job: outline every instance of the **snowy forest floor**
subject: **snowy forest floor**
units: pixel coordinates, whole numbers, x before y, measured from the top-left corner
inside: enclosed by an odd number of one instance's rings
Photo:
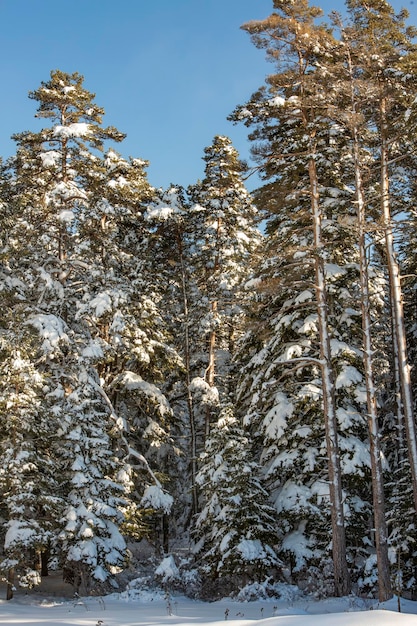
[[[41,587],[31,591],[17,590],[13,600],[5,601],[5,588],[0,589],[0,625],[5,626],[67,626],[71,625],[80,626],[166,626],[183,625],[189,626],[211,624],[225,626],[232,621],[234,626],[250,626],[256,620],[258,626],[417,626],[417,602],[401,599],[401,613],[398,612],[398,602],[396,598],[384,604],[371,600],[353,597],[343,598],[331,598],[319,600],[299,594],[295,597],[291,586],[285,594],[285,585],[280,599],[259,600],[252,602],[240,602],[227,598],[214,602],[200,602],[178,595],[167,596],[162,589],[146,590],[135,588],[101,597],[70,598],[72,587],[63,583],[61,576],[53,575],[44,580]]]

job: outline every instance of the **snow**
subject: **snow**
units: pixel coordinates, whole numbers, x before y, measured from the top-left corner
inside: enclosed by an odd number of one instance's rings
[[[294,358],[297,358],[302,356],[303,351],[303,347],[299,345],[295,344],[289,346],[283,350],[283,353],[275,360],[278,362],[286,362]]]
[[[137,391],[143,394],[151,400],[156,405],[161,416],[171,415],[172,411],[170,406],[166,398],[160,390],[154,385],[143,380],[141,376],[131,371],[126,371],[120,379],[120,384],[125,387],[129,391]]]
[[[308,290],[303,290],[294,300],[294,304],[297,304],[306,302],[310,301],[314,299],[314,295],[312,291]]]
[[[359,476],[363,476],[364,474],[361,468],[366,467],[370,467],[370,460],[369,445],[367,442],[363,442],[354,436],[350,436],[349,438],[340,437],[339,442],[341,450],[349,452],[348,455],[341,454],[341,462],[344,475],[349,474]]]
[[[288,586],[291,593],[285,593],[285,585],[280,597],[248,602],[226,599],[208,603],[195,601],[180,595],[172,595],[167,591],[136,588],[133,580],[128,590],[103,597],[75,598],[71,600],[46,595],[39,592],[17,592],[14,601],[0,600],[0,626],[31,626],[37,624],[44,626],[132,626],[139,624],[157,624],[161,626],[210,626],[226,626],[229,621],[235,626],[247,626],[256,622],[257,626],[415,626],[417,622],[417,603],[403,600],[401,604],[402,613],[397,612],[397,599],[381,604],[375,601],[351,597],[345,598],[334,598],[318,601],[294,592],[292,587]],[[161,573],[168,572],[168,561],[161,569]]]
[[[254,540],[244,539],[239,542],[236,548],[240,553],[245,561],[254,561],[258,559],[266,558],[266,552],[264,547],[260,540],[256,539]]]
[[[345,408],[339,407],[336,412],[338,423],[342,431],[345,431],[352,427],[355,423],[361,424],[364,420],[364,416],[359,413],[353,406],[349,406]]]
[[[141,505],[144,507],[148,507],[157,510],[161,510],[165,513],[169,513],[172,507],[173,503],[173,497],[162,490],[162,488],[157,485],[153,485],[147,487],[141,501]]]
[[[285,394],[281,392],[277,392],[273,408],[266,415],[263,422],[266,437],[272,440],[279,439],[284,434],[287,424],[287,419],[292,415],[294,408],[292,403],[290,402]]]
[[[219,398],[218,391],[216,387],[211,387],[202,377],[196,377],[191,380],[190,389],[191,393],[195,394],[203,404],[217,404]]]
[[[150,206],[147,209],[144,216],[145,220],[150,221],[158,221],[162,222],[167,220],[174,214],[175,210],[173,207],[166,204],[160,203],[159,205],[154,207]]]
[[[332,263],[326,263],[325,266],[325,271],[326,277],[331,278],[337,278],[345,274],[346,270],[342,267],[336,264]]]
[[[341,354],[349,355],[354,356],[359,356],[360,352],[354,349],[345,342],[333,338],[330,340],[331,348],[331,352],[332,356],[337,356]]]
[[[281,107],[285,105],[285,100],[283,97],[279,96],[275,96],[275,97],[269,100],[268,103],[269,106],[274,106]]]
[[[78,200],[82,199],[87,200],[87,194],[82,188],[78,187],[76,183],[71,180],[65,181],[67,182],[62,181],[53,186],[50,192],[46,193],[46,200],[48,204],[52,204],[56,201],[60,202],[65,201],[77,199]]]
[[[57,151],[51,150],[40,154],[40,159],[41,157],[43,167],[47,168],[52,167],[54,167],[59,161],[61,157],[61,153]]]
[[[112,310],[112,300],[110,295],[105,292],[100,293],[89,302],[90,306],[94,311],[94,315],[98,318],[108,312]]]
[[[299,512],[301,510],[305,510],[309,508],[309,501],[312,495],[312,490],[306,486],[298,484],[288,479],[282,487],[275,502],[275,507],[278,513],[285,511]]]
[[[261,285],[262,281],[260,278],[252,278],[245,283],[244,288],[249,291],[250,290],[258,288]]]
[[[299,398],[305,399],[308,398],[312,399],[314,401],[320,400],[322,393],[321,388],[313,383],[307,383],[300,389],[299,394]]]
[[[298,333],[303,334],[317,333],[318,331],[318,318],[317,314],[310,314],[304,321],[303,325],[298,329]]]
[[[74,123],[66,126],[57,125],[54,129],[54,136],[59,137],[66,139],[73,137],[83,137],[88,136],[91,132],[88,123]]]
[[[311,558],[313,555],[308,539],[304,534],[306,522],[302,521],[296,530],[290,533],[283,539],[282,546],[282,550],[287,550],[293,554],[295,558],[295,570],[299,570],[305,565],[306,559]]]
[[[91,340],[89,344],[82,350],[82,356],[88,358],[102,358],[104,353],[103,352],[102,348],[98,340]]]
[[[68,337],[65,331],[65,324],[61,319],[51,314],[40,314],[29,319],[27,323],[35,327],[43,340],[42,349],[45,354],[53,353],[58,346],[60,342],[68,343]]]
[[[172,556],[167,556],[169,557],[164,558],[160,564],[155,571],[156,576],[160,576],[164,583],[176,579],[180,578],[178,569]]]
[[[241,109],[238,114],[238,119],[242,119],[241,120],[248,118],[246,119],[250,119],[254,116],[253,115],[250,111],[250,110],[245,107]]]
[[[63,210],[58,214],[58,219],[62,222],[66,223],[70,223],[75,219],[75,215],[73,211],[67,210]]]
[[[4,542],[4,549],[10,549],[15,543],[24,544],[30,544],[30,541],[36,533],[35,529],[29,526],[25,520],[11,520],[8,524],[8,530],[7,530]]]
[[[362,376],[360,372],[354,366],[350,365],[345,365],[336,379],[335,384],[336,389],[346,388],[351,386],[362,381]]]

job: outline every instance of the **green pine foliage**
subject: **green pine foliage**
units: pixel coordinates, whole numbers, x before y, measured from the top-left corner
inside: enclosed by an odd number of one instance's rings
[[[261,185],[251,194],[244,183],[248,171],[228,137],[217,135],[204,151],[204,178],[187,188],[154,189],[146,177],[147,161],[123,156],[115,149],[125,134],[102,123],[104,112],[78,75],[55,70],[31,95],[44,128],[15,134],[16,155],[0,165],[0,409],[0,568],[11,598],[13,586],[33,587],[53,560],[81,594],[110,588],[126,564],[126,540],[151,539],[158,555],[194,544],[191,561],[203,580],[201,595],[212,598],[254,583],[286,581],[323,595],[352,587],[358,593],[375,593],[378,582],[375,510],[379,510],[372,496],[376,475],[369,416],[369,369],[364,368],[363,247],[358,236],[358,197],[364,201],[371,349],[378,403],[376,424],[382,449],[393,590],[415,593],[415,500],[410,479],[415,465],[402,374],[408,365],[399,363],[398,303],[403,297],[409,362],[416,357],[415,275],[416,119],[416,30],[407,25],[407,11],[396,13],[386,0],[346,0],[346,19],[333,12],[327,25],[320,9],[303,0],[272,0],[270,17],[243,26],[274,67],[265,84],[231,115],[232,121],[246,124]],[[341,471],[341,518],[346,532],[335,538],[336,489],[332,491],[329,432],[333,407],[337,429],[334,446]],[[344,538],[349,572],[343,582],[333,576],[344,557]],[[411,386],[416,398],[416,373],[411,369]],[[342,557],[335,560],[335,543]]]
[[[166,344],[163,323],[158,311],[157,295],[149,278],[152,270],[139,260],[138,249],[148,240],[141,213],[153,194],[144,172],[145,162],[138,160],[125,161],[113,151],[104,152],[105,141],[121,141],[124,136],[115,129],[101,127],[102,110],[94,104],[94,95],[84,89],[82,76],[51,72],[51,80],[30,95],[39,103],[38,115],[53,124],[38,133],[25,132],[15,137],[18,144],[17,156],[9,163],[4,185],[4,208],[11,226],[4,239],[4,251],[11,290],[18,288],[25,303],[26,324],[30,324],[38,339],[35,350],[37,370],[49,379],[48,401],[57,424],[54,455],[59,470],[60,488],[68,504],[52,539],[68,578],[85,591],[112,579],[125,560],[125,543],[119,529],[123,520],[122,507],[127,505],[126,490],[134,486],[142,494],[147,484],[134,470],[130,457],[140,458],[141,469],[150,472],[149,462],[133,446],[146,431],[147,450],[152,449],[160,437],[158,429],[149,427],[158,411],[154,406],[166,403],[162,393],[151,384],[162,381],[161,369],[174,360],[173,352]],[[143,400],[128,425],[125,415],[116,412],[118,393],[116,379],[120,382],[126,372],[153,381],[145,388],[144,399],[152,395],[150,404]],[[148,417],[139,424],[138,415]]]
[[[264,581],[270,576],[276,574],[279,563],[274,550],[275,537],[273,508],[269,505],[267,492],[262,486],[257,464],[251,461],[250,440],[235,417],[233,405],[227,405],[222,410],[206,441],[205,450],[201,458],[201,468],[197,477],[204,500],[203,508],[196,521],[195,532],[197,542],[195,550],[196,558],[206,583],[210,581],[212,586],[211,593],[224,593],[225,589],[236,592],[247,584]]]
[[[392,230],[401,271],[404,277],[402,284],[405,307],[405,318],[410,363],[414,362],[415,347],[414,316],[415,267],[414,258],[415,253],[412,200],[415,186],[414,135],[416,108],[415,98],[417,49],[414,42],[415,28],[407,26],[406,19],[408,15],[406,11],[396,13],[388,3],[369,3],[353,2],[347,4],[352,21],[351,29],[348,33],[351,39],[357,65],[361,67],[361,76],[367,85],[368,102],[366,112],[366,123],[377,131],[373,144],[375,163],[381,165],[381,137],[385,138],[389,161],[388,179],[389,189],[389,202],[392,218],[390,225]],[[410,457],[407,451],[407,436],[399,379],[399,364],[396,356],[395,333],[395,323],[393,319],[385,336],[385,350],[390,362],[390,372],[386,379],[385,405],[383,405],[386,447],[385,451],[391,470],[387,486],[388,503],[387,514],[392,560],[393,585],[398,592],[415,593],[416,580],[413,565],[417,553],[412,529],[415,525],[415,508],[410,477]],[[377,177],[379,169],[375,167],[375,178],[367,190],[369,203],[376,215],[380,216],[380,182]],[[410,368],[414,399],[416,391],[414,368]],[[386,255],[379,245],[382,267],[387,265]],[[380,102],[385,104],[385,122],[381,123]],[[378,244],[383,240],[384,230],[377,230],[381,239]],[[377,39],[384,42],[382,46],[374,44]],[[392,303],[388,301],[387,307],[392,309]],[[369,84],[373,84],[373,89],[369,90]]]
[[[2,417],[0,428],[1,467],[0,472],[1,517],[6,520],[1,534],[4,542],[4,557],[0,565],[3,575],[14,583],[24,587],[32,587],[40,582],[41,555],[49,550],[57,529],[64,505],[63,496],[53,460],[53,435],[57,429],[50,403],[44,400],[49,388],[48,377],[37,371],[35,363],[36,345],[34,334],[27,326],[22,325],[18,333],[12,329],[20,320],[16,317],[6,326],[4,316],[2,316],[0,347],[0,413]]]
[[[262,22],[252,22],[245,26],[257,46],[265,48],[277,71],[267,78],[268,85],[254,94],[249,102],[235,111],[232,119],[244,122],[250,128],[254,155],[266,183],[255,193],[256,203],[270,212],[267,227],[269,239],[264,258],[255,275],[254,287],[259,294],[252,327],[242,345],[242,357],[246,362],[239,386],[240,409],[253,433],[276,510],[283,557],[289,562],[294,579],[322,587],[327,583],[330,570],[329,500],[322,384],[320,368],[320,339],[315,286],[315,255],[321,255],[325,274],[330,344],[335,384],[335,398],[347,542],[347,555],[353,581],[358,580],[371,538],[368,530],[373,508],[369,499],[370,481],[370,463],[367,430],[365,385],[363,368],[358,253],[355,237],[355,211],[351,191],[354,181],[349,134],[329,107],[329,85],[327,77],[334,58],[329,51],[338,47],[331,33],[324,24],[314,25],[319,10],[302,2],[285,5],[274,1],[276,12]],[[315,163],[324,250],[314,248],[309,163],[311,156],[310,136],[315,140]],[[297,62],[301,57],[303,61],[303,79],[299,78],[300,67]]]
[[[200,371],[196,371],[196,375],[205,380],[209,387],[216,387],[221,403],[230,399],[233,387],[230,358],[233,354],[235,343],[240,333],[242,291],[248,276],[248,262],[262,239],[256,226],[259,220],[257,211],[243,181],[244,166],[239,159],[238,154],[228,137],[216,136],[211,145],[205,149],[205,175],[203,180],[189,189],[190,207],[188,215],[189,261],[193,270],[193,277],[199,292],[199,301],[192,304],[199,309],[193,314],[200,320],[193,330],[201,344],[196,346],[203,358]],[[207,422],[206,433],[210,429]]]

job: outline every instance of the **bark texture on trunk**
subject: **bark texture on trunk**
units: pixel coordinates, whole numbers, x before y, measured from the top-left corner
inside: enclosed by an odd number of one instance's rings
[[[313,155],[309,161],[310,194],[314,236],[317,310],[318,314],[320,342],[320,355],[322,375],[323,401],[324,422],[325,426],[329,481],[332,533],[332,542],[335,596],[343,596],[350,593],[351,585],[346,556],[346,541],[342,494],[342,487],[340,457],[338,442],[334,378],[331,356],[331,349],[329,332],[327,296],[325,282],[324,246],[322,236],[322,219],[319,198],[317,172]]]
[[[14,585],[15,573],[14,568],[10,568],[8,571],[7,579],[6,600],[9,600],[13,599],[14,593]]]
[[[348,61],[351,89],[351,105],[354,167],[355,173],[355,190],[357,211],[361,306],[363,356],[367,403],[367,416],[370,445],[370,453],[372,480],[373,511],[375,532],[375,543],[377,560],[379,600],[383,602],[393,597],[392,590],[388,549],[388,536],[386,520],[384,486],[377,403],[375,383],[371,328],[372,328],[369,282],[368,261],[366,251],[366,217],[360,155],[359,130],[356,122],[357,118],[357,100],[351,58],[348,52]]]
[[[197,445],[196,441],[197,437],[196,430],[193,400],[191,392],[191,352],[189,326],[190,322],[187,288],[187,277],[184,259],[182,240],[182,236],[178,229],[177,237],[177,241],[179,253],[181,277],[181,286],[183,303],[184,323],[184,358],[186,382],[187,406],[190,430],[190,445],[191,467],[191,484],[192,506],[193,514],[197,514],[198,510],[198,491],[196,479],[197,471]]]
[[[214,387],[215,383],[215,368],[216,358],[215,354],[216,344],[216,330],[212,329],[209,334],[208,347],[208,366],[206,370],[205,377],[206,382],[210,387]],[[211,409],[209,406],[206,411],[205,429],[205,433],[206,439],[210,433]],[[213,317],[215,317],[217,313],[217,302],[215,301],[211,303],[210,307]]]
[[[388,550],[388,537],[385,510],[384,486],[382,464],[381,460],[382,456],[378,418],[376,391],[374,381],[373,355],[371,331],[369,280],[366,249],[365,212],[362,183],[362,179],[360,171],[358,142],[355,131],[355,145],[354,149],[356,192],[359,238],[360,265],[361,306],[363,337],[363,353],[367,402],[368,423],[372,479],[373,507],[378,578],[379,601],[384,602],[392,597],[392,591]]]
[[[400,379],[401,395],[407,444],[411,473],[413,491],[414,507],[417,513],[417,430],[414,415],[410,368],[407,351],[406,338],[400,270],[395,251],[390,201],[388,162],[389,162],[386,100],[383,94],[380,99],[381,167],[381,204],[384,232],[384,236],[388,270],[393,314],[393,322],[395,338],[394,346],[397,350],[398,370]]]

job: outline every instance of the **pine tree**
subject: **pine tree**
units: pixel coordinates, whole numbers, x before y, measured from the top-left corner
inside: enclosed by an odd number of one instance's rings
[[[331,270],[337,251],[329,251],[328,243],[334,232],[335,206],[343,197],[342,189],[332,181],[338,174],[330,169],[336,163],[336,130],[326,119],[324,97],[315,83],[313,67],[319,55],[329,54],[333,41],[325,26],[315,26],[314,22],[321,12],[303,1],[286,4],[276,0],[273,7],[278,10],[265,20],[252,22],[244,26],[258,46],[266,48],[270,59],[275,61],[277,72],[269,77],[270,93],[264,88],[254,95],[250,103],[235,112],[234,119],[242,119],[255,129],[249,138],[258,142],[254,150],[265,178],[273,181],[262,190],[261,202],[269,204],[277,214],[286,205],[292,217],[277,220],[280,239],[287,228],[285,283],[290,273],[299,274],[291,296],[282,300],[281,319],[273,317],[277,341],[283,346],[287,343],[288,351],[280,349],[282,356],[273,360],[288,371],[302,378],[309,369],[312,373],[311,387],[306,385],[308,396],[323,406],[321,415],[325,433],[329,480],[333,543],[334,589],[337,594],[344,594],[351,588],[347,569],[344,515],[342,504],[341,455],[338,443],[338,416],[335,396],[337,387],[343,387],[343,370],[339,374],[333,361],[335,349],[332,345],[334,323],[332,309],[335,305],[333,277],[346,274],[346,269]],[[275,255],[264,264],[270,268],[269,280],[273,285],[281,273],[279,267],[282,263]],[[304,341],[285,340],[283,334],[287,330],[308,336]],[[311,313],[302,325],[294,324],[301,308]],[[311,353],[310,334],[315,335],[315,351]],[[357,383],[362,379],[358,371],[354,376]],[[268,378],[277,379],[270,369]],[[350,370],[347,364],[344,369],[345,375]],[[266,356],[266,348],[259,358]]]
[[[6,520],[4,542],[4,559],[0,566],[7,574],[7,599],[12,599],[14,586],[31,587],[39,583],[44,569],[44,561],[49,551],[50,543],[59,524],[59,518],[63,508],[62,494],[55,473],[56,469],[53,462],[53,434],[57,430],[50,408],[43,398],[48,390],[48,379],[36,370],[34,333],[19,322],[18,311],[20,307],[14,306],[13,322],[3,312],[0,329],[0,353],[1,357],[0,374],[0,448],[1,452],[0,489],[2,504],[2,517]],[[2,289],[3,298],[8,295]],[[22,329],[17,333],[12,328]]]
[[[398,398],[394,422],[388,426],[387,420],[385,439],[393,442],[386,448],[385,453],[398,475],[404,474],[404,459],[401,449],[407,439],[412,477],[415,472],[415,428],[409,362],[406,343],[400,268],[395,241],[398,232],[401,238],[397,215],[408,212],[407,200],[409,193],[407,167],[408,155],[411,151],[409,122],[414,98],[415,48],[412,44],[413,30],[405,25],[406,11],[397,15],[387,2],[364,3],[354,1],[347,4],[352,22],[344,32],[345,49],[349,47],[351,90],[354,113],[350,121],[356,152],[355,161],[358,208],[363,211],[363,237],[373,240],[373,245],[380,249],[388,278],[387,308],[391,310],[392,322],[391,337],[387,333],[385,350],[391,357],[393,374],[387,384],[392,390],[392,396]],[[373,411],[367,410],[373,421],[373,454],[374,508],[376,531],[377,555],[380,562],[378,579],[381,599],[388,597],[392,591],[388,572],[387,531],[383,516],[383,485],[378,486],[380,447],[375,405]],[[392,524],[392,511],[388,512],[391,522],[391,546],[398,545],[398,535],[408,536],[406,506],[403,511],[404,530],[399,532]],[[364,337],[368,340],[368,361],[375,349],[371,342],[370,325]],[[393,431],[401,436],[392,446],[396,436],[389,433]],[[362,294],[366,294],[366,283],[362,288]],[[366,161],[359,155],[365,151]],[[404,429],[407,433],[406,438],[401,434]],[[412,483],[415,492],[415,482],[413,478]],[[382,412],[389,413],[383,406]]]
[[[352,210],[344,217],[341,213],[339,218],[347,224],[351,221],[351,228],[358,232],[357,244],[360,279],[359,295],[362,321],[363,339],[364,379],[366,383],[368,424],[373,491],[373,508],[375,524],[375,538],[378,568],[379,597],[383,601],[391,596],[391,591],[388,556],[388,536],[385,516],[380,425],[377,407],[378,400],[374,361],[375,344],[372,332],[374,309],[370,276],[375,270],[369,267],[369,261],[367,249],[370,236],[369,222],[370,216],[366,206],[363,180],[365,168],[371,160],[369,144],[365,145],[366,137],[369,141],[370,133],[364,122],[366,117],[359,115],[361,105],[368,94],[368,82],[364,83],[360,77],[360,70],[355,64],[349,42],[349,36],[343,26],[340,17],[335,14],[335,21],[342,34],[342,42],[335,42],[332,57],[324,55],[317,64],[316,81],[326,91],[327,114],[340,129],[339,133],[345,134],[346,150],[342,157],[345,161],[352,160],[352,173],[349,166],[345,172],[346,186],[353,187],[355,191],[356,219]]]
[[[275,538],[273,519],[274,512],[267,501],[267,493],[260,483],[257,464],[250,461],[250,445],[248,437],[234,416],[233,405],[228,405],[222,409],[217,424],[213,426],[209,436],[206,441],[205,450],[202,456],[202,465],[197,478],[204,500],[204,506],[196,521],[195,533],[197,541],[195,553],[205,580],[210,579],[217,593],[224,593],[225,587],[235,591],[248,583],[263,582],[274,572],[279,564],[273,548]]]
[[[106,210],[110,207],[104,192],[98,202],[99,188],[110,182],[102,154],[105,140],[120,141],[124,136],[115,129],[101,127],[102,110],[94,102],[94,96],[84,89],[81,75],[51,72],[51,79],[29,95],[39,103],[38,116],[50,120],[52,126],[37,133],[27,132],[15,136],[18,146],[17,155],[9,164],[10,179],[5,189],[5,204],[9,213],[10,228],[4,238],[11,274],[21,289],[25,304],[26,323],[37,331],[38,340],[35,352],[38,372],[48,378],[50,410],[61,427],[54,442],[60,491],[67,500],[67,509],[63,512],[60,537],[56,528],[52,544],[61,543],[64,566],[73,570],[71,578],[79,578],[85,590],[112,577],[117,568],[124,563],[124,542],[118,529],[121,522],[120,506],[126,485],[122,478],[128,451],[123,438],[123,424],[117,417],[98,376],[99,364],[106,350],[106,337],[100,336],[99,321],[112,299],[103,287],[106,258],[92,258],[91,251],[104,250]],[[121,288],[108,290],[116,301],[123,301]],[[91,228],[95,220],[98,229]]]
[[[199,290],[195,280],[189,250],[192,239],[192,229],[188,222],[189,200],[184,189],[173,185],[167,190],[161,190],[148,207],[145,217],[150,226],[152,234],[152,255],[158,268],[154,279],[164,285],[162,304],[172,336],[172,346],[181,359],[180,365],[167,380],[169,386],[168,395],[173,411],[179,422],[176,432],[176,439],[186,461],[178,481],[178,490],[176,500],[178,508],[178,523],[184,534],[189,525],[190,515],[196,514],[199,508],[197,483],[196,483],[198,447],[201,443],[201,429],[193,391],[192,382],[196,372],[195,360],[197,359],[194,338],[193,327],[196,323],[194,303],[199,301]],[[191,503],[185,496],[191,492]]]
[[[139,159],[126,160],[110,149],[104,157],[105,174],[103,178],[104,194],[100,186],[80,230],[82,238],[79,248],[80,259],[95,269],[94,284],[85,284],[77,316],[89,326],[93,335],[92,350],[98,347],[97,366],[102,388],[120,419],[124,420],[128,446],[135,452],[130,463],[135,467],[132,478],[135,488],[135,499],[140,502],[147,481],[143,477],[152,478],[148,471],[150,466],[164,474],[177,463],[175,447],[170,434],[173,420],[173,414],[166,396],[169,385],[166,380],[174,377],[180,362],[179,356],[171,346],[172,340],[166,317],[161,314],[165,285],[155,252],[155,235],[146,215],[149,203],[154,201],[155,192],[147,182],[145,170],[146,162]]]
[[[207,337],[207,354],[203,378],[209,387],[218,389],[220,402],[229,400],[230,388],[226,364],[233,352],[241,311],[237,302],[247,275],[247,261],[259,244],[260,236],[256,227],[257,213],[242,179],[243,165],[229,138],[216,135],[211,146],[205,149],[205,176],[203,180],[190,188],[191,206],[189,214],[190,260],[193,268],[194,278],[200,292],[202,319],[197,333]],[[206,413],[205,434],[209,434],[211,410],[209,406]]]
[[[395,193],[396,161],[405,158],[396,140],[403,133],[408,138],[406,113],[414,98],[413,68],[415,64],[415,47],[412,42],[415,31],[405,25],[406,11],[396,15],[392,7],[384,0],[368,3],[354,0],[347,3],[355,31],[357,52],[360,56],[361,78],[367,82],[368,94],[367,120],[377,131],[374,146],[376,162],[378,167],[377,195],[372,198],[374,209],[380,217],[389,281],[395,339],[393,343],[397,352],[405,430],[406,430],[415,506],[417,502],[417,463],[416,432],[411,385],[409,361],[407,351],[400,277],[400,268],[394,243],[394,220],[396,208]]]
[[[388,535],[385,514],[385,504],[384,485],[382,473],[382,456],[380,440],[381,439],[377,408],[377,396],[374,372],[373,347],[371,331],[372,320],[371,315],[371,302],[369,282],[370,276],[368,268],[367,251],[367,241],[366,218],[361,166],[359,136],[359,129],[354,120],[357,116],[358,105],[355,92],[355,85],[353,81],[353,68],[348,54],[348,64],[351,82],[351,102],[353,146],[353,154],[355,174],[355,183],[358,223],[358,243],[360,260],[361,300],[362,323],[364,342],[363,349],[367,398],[367,406],[370,440],[370,450],[372,473],[373,495],[373,509],[375,524],[376,550],[377,556],[379,597],[380,601],[386,601],[392,596],[388,552]]]
[[[383,222],[384,229],[379,229],[381,261],[387,269],[390,286],[388,302],[391,318],[387,340],[391,362],[391,374],[388,388],[394,401],[391,412],[387,411],[386,455],[393,470],[389,484],[389,521],[391,550],[396,556],[392,564],[397,592],[403,589],[415,590],[415,573],[413,568],[416,552],[415,541],[411,530],[415,524],[415,481],[409,479],[413,474],[415,435],[415,407],[416,385],[413,366],[415,351],[415,242],[414,231],[415,162],[414,155],[416,109],[415,94],[416,59],[415,28],[407,25],[408,12],[404,10],[396,14],[390,5],[385,3],[378,8],[372,4],[366,9],[361,5],[352,5],[351,11],[356,22],[360,41],[365,47],[368,36],[374,46],[376,36],[385,40],[376,57],[378,81],[374,89],[369,115],[374,128],[379,99],[384,99],[384,108],[377,120],[379,130],[385,117],[384,142],[378,132],[375,141],[375,158],[378,168],[374,174],[379,177],[374,186],[385,190],[386,198],[383,204],[371,194],[377,216],[384,215]],[[369,59],[365,59],[365,76],[369,76],[371,64]],[[404,343],[404,329],[407,333],[407,344]],[[386,152],[381,159],[382,143]],[[410,411],[411,401],[414,414],[413,420]],[[408,393],[410,381],[413,393]],[[380,175],[383,170],[385,174],[383,181]]]

